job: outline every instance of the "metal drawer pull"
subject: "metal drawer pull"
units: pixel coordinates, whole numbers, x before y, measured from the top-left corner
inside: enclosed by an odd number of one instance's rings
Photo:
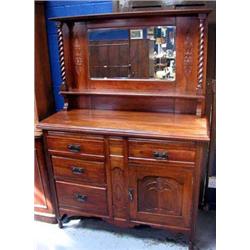
[[[133,189],[129,188],[128,191],[128,196],[130,201],[133,201]]]
[[[77,201],[82,202],[86,202],[87,200],[87,196],[85,195],[83,195],[79,193],[78,193],[74,195],[76,196],[75,197]]]
[[[68,144],[67,148],[68,148],[69,151],[74,152],[80,152],[80,145],[76,144]]]
[[[154,154],[153,155],[155,159],[164,160],[168,159],[168,155],[167,152],[160,152],[156,151],[152,153]]]
[[[83,168],[75,167],[77,166],[72,166],[72,173],[77,174],[83,174],[84,173],[84,169]]]

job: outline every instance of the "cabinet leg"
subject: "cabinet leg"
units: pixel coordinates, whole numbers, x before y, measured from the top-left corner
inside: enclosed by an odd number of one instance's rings
[[[63,223],[61,219],[57,219],[58,223],[58,225],[60,229],[63,228]]]
[[[195,244],[195,231],[194,228],[189,237],[189,248],[187,249],[191,250],[195,250],[196,249]]]
[[[194,245],[193,241],[190,240],[189,242],[189,246],[188,249],[190,250],[194,250]]]
[[[67,223],[71,220],[70,219],[67,214],[64,214],[62,217],[58,218],[57,219],[59,228],[63,228],[63,223]]]

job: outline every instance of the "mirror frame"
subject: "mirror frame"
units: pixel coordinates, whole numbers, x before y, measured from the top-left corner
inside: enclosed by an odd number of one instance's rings
[[[156,84],[159,89],[165,89],[174,90],[176,86],[177,78],[177,73],[174,81],[169,81],[149,79],[125,79],[109,78],[105,79],[99,78],[91,78],[89,72],[89,60],[88,37],[88,30],[107,28],[123,28],[134,29],[142,27],[163,26],[176,26],[175,42],[177,46],[178,28],[176,24],[176,16],[161,16],[157,17],[153,16],[152,17],[132,18],[120,18],[107,20],[103,20],[87,21],[86,24],[85,36],[87,48],[86,49],[87,55],[85,58],[86,62],[86,66],[88,74],[88,85],[95,89],[110,89],[117,88],[117,86],[122,89],[127,89],[129,84],[129,89],[136,89],[140,88],[142,82],[146,89],[156,89]],[[176,63],[178,59],[177,52],[176,53]]]
[[[163,79],[157,78],[155,74],[160,70],[166,69],[166,64],[163,68],[153,69],[156,67],[155,60],[155,56],[153,59],[151,54],[149,54],[150,59],[148,62],[148,71],[143,70],[147,76],[148,77],[133,76],[129,76],[129,71],[131,74],[133,71],[136,75],[138,73],[135,69],[131,69],[127,68],[123,73],[124,77],[120,76],[121,77],[114,75],[109,77],[105,77],[105,72],[101,73],[103,76],[94,76],[97,69],[93,69],[92,76],[91,73],[90,66],[93,62],[95,67],[102,67],[100,66],[106,67],[102,63],[98,66],[94,63],[95,59],[91,57],[92,46],[97,47],[99,43],[104,44],[109,44],[112,51],[112,43],[121,42],[127,44],[126,48],[130,51],[131,44],[134,42],[130,40],[145,40],[145,37],[143,38],[142,32],[148,34],[148,30],[149,28],[153,29],[161,27],[167,29],[172,29],[174,33],[174,42],[173,46],[176,48],[176,26],[172,25],[173,26],[167,25],[156,25],[154,26],[142,26],[135,28],[128,27],[116,28],[104,28],[88,29],[87,32],[88,56],[89,65],[88,78],[92,80],[114,80],[118,81],[123,80],[134,80],[157,81],[161,81],[165,83],[167,82],[174,83],[176,78],[176,73],[173,78]],[[109,40],[107,36],[109,33],[114,31],[120,32],[125,31],[129,36],[125,38],[114,38]],[[104,32],[106,35],[104,41],[99,35],[99,39],[91,40],[91,34],[95,35],[95,32]],[[140,38],[132,38],[131,35],[132,31],[140,31]],[[131,67],[131,58],[130,56],[123,62]],[[176,62],[176,49],[174,51],[174,55],[172,58],[166,57],[166,59],[173,60]],[[155,51],[156,42],[154,38],[154,43],[150,42],[154,46],[153,50]],[[99,57],[98,50],[96,54],[94,51],[95,57]],[[119,63],[116,59],[117,63],[117,67],[119,67]],[[111,72],[111,67],[107,72]],[[137,66],[133,63],[136,69]],[[125,75],[127,71],[127,76]],[[107,56],[110,57],[110,55]],[[144,66],[147,67],[147,65]]]

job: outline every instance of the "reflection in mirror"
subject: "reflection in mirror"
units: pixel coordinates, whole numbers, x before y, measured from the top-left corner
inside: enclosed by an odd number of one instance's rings
[[[130,29],[93,29],[88,31],[89,53],[89,73],[91,78],[131,79],[151,79],[170,81],[175,81],[175,61],[176,57],[175,38],[175,26],[158,26],[153,27]]]

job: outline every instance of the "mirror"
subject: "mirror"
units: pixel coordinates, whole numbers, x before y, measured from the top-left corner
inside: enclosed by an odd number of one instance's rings
[[[88,31],[89,66],[89,70],[90,78],[115,79],[143,79],[169,81],[175,81],[175,72],[176,50],[175,46],[176,32],[175,26],[156,26],[154,27],[150,27],[125,29],[92,29]]]

